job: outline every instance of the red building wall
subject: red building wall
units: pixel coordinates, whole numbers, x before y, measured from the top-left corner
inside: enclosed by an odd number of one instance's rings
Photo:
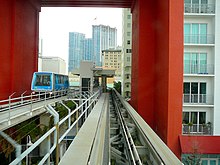
[[[8,0],[6,1],[1,1],[0,10],[0,35],[1,33],[0,48],[1,51],[0,58],[1,63],[0,68],[0,99],[6,99],[11,94],[15,91],[17,96],[27,90],[30,90],[30,85],[32,73],[37,70],[38,44],[39,33],[38,35],[39,22],[40,0]]]
[[[145,120],[172,150],[176,155],[180,157],[180,147],[178,137],[181,133],[182,109],[182,94],[183,72],[183,1],[168,0],[164,1],[158,0],[136,0],[132,9],[133,24],[132,25],[133,34],[132,35],[133,39],[132,44],[132,79],[131,104]]]

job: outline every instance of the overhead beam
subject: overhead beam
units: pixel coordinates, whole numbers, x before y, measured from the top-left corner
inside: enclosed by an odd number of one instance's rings
[[[130,8],[132,3],[132,0],[107,0],[103,1],[95,0],[42,0],[41,2],[41,6],[44,7],[105,7],[126,8]]]

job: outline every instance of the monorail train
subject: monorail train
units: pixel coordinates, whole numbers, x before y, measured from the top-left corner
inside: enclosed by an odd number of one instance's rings
[[[51,72],[34,72],[33,74],[31,86],[31,90],[37,92],[45,92],[56,91],[69,88],[69,79],[67,75],[58,74]]]

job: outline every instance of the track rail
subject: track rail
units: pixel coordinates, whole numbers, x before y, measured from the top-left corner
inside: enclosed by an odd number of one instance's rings
[[[111,132],[110,136],[111,156],[111,162],[118,164],[143,165],[168,165],[173,164],[178,165],[182,165],[181,161],[177,158],[161,139],[157,135],[147,124],[133,108],[114,90],[113,90],[111,94],[110,107],[110,128]]]

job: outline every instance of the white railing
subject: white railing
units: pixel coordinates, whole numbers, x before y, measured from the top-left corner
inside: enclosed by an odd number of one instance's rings
[[[21,154],[21,155],[11,162],[10,165],[15,165],[19,163],[26,157],[38,146],[43,142],[46,140],[46,146],[47,150],[46,151],[47,153],[43,156],[38,164],[38,165],[49,164],[51,163],[50,158],[51,155],[57,148],[62,141],[73,128],[73,127],[78,126],[78,122],[80,121],[84,117],[86,118],[88,114],[92,108],[96,103],[100,95],[100,91],[98,91],[92,95],[87,99],[83,101],[81,105],[79,105],[76,109],[71,112],[65,117],[61,120],[56,123],[53,124],[55,125],[41,137],[31,146],[22,153]],[[70,125],[68,125],[68,127],[65,132],[61,135],[59,135],[59,127],[66,122],[70,123],[69,122],[69,119],[76,116],[77,116],[76,120]],[[56,158],[58,160],[59,155],[57,153]],[[50,107],[52,106],[48,106],[48,109],[52,108]],[[50,137],[53,135],[53,138]],[[53,141],[50,140],[53,139]],[[55,163],[58,164],[58,162]]]
[[[183,103],[187,103],[198,104],[205,104],[212,105],[214,104],[213,100],[213,96],[204,94],[183,94]]]
[[[184,74],[214,74],[214,65],[212,64],[194,64],[196,65],[192,64],[184,64]]]
[[[184,44],[214,44],[214,35],[212,34],[187,34],[189,35],[185,34],[184,35]]]
[[[215,12],[215,5],[213,4],[199,4],[201,5],[197,4],[184,4],[184,13],[188,13],[199,14],[214,14]]]
[[[0,112],[13,109],[18,107],[30,104],[41,101],[50,100],[48,99],[64,96],[68,94],[68,89],[64,89],[64,90],[55,91],[51,92],[33,92],[29,95],[23,95],[27,92],[26,91],[22,93],[20,97],[14,97],[16,98],[11,97],[17,92],[15,92],[9,96],[9,98],[5,100],[0,100]]]
[[[184,135],[185,134],[200,134],[205,135],[209,135],[213,134],[211,132],[211,125],[205,124],[191,124],[193,125],[186,124],[182,124],[183,130],[182,129]]]

